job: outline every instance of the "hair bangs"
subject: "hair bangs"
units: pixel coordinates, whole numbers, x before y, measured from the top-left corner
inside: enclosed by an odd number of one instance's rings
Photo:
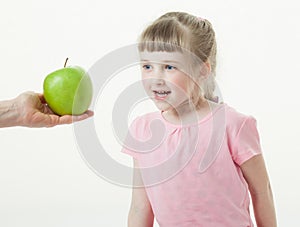
[[[158,22],[160,23],[155,23],[150,26],[144,31],[140,37],[139,47],[139,51],[144,51],[153,52],[157,51],[176,52],[176,51],[183,52],[183,50],[188,48],[186,44],[187,38],[187,30],[176,21],[171,19],[165,19]]]

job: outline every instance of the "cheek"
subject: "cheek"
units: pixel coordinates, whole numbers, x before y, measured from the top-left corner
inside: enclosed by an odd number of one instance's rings
[[[148,93],[151,87],[151,83],[150,79],[145,79],[147,78],[142,77],[142,82],[141,80],[144,90]]]
[[[178,75],[180,76],[175,76],[170,79],[169,81],[172,85],[173,86],[178,89],[182,89],[185,92],[187,92],[188,86],[189,77],[185,75]]]

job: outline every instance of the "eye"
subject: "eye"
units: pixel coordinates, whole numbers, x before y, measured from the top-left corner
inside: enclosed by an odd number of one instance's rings
[[[171,65],[167,65],[164,67],[168,70],[173,70],[177,68]]]
[[[152,69],[152,66],[150,65],[146,65],[148,64],[142,66],[143,69],[148,70]]]

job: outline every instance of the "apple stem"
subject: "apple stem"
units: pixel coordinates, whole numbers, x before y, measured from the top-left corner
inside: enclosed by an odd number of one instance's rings
[[[64,64],[64,67],[65,69],[68,59],[67,57]]]

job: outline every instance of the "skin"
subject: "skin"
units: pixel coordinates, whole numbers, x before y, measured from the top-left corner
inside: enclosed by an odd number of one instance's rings
[[[194,122],[190,120],[195,120],[191,115],[195,116],[193,111],[196,111],[197,121],[198,121],[219,105],[203,98],[200,98],[200,102],[198,106],[193,105],[190,99],[191,93],[189,89],[189,85],[196,86],[196,82],[188,75],[195,74],[199,74],[199,80],[197,83],[199,87],[203,79],[209,74],[210,66],[208,62],[205,62],[202,67],[197,68],[192,71],[185,66],[189,65],[188,58],[184,54],[177,52],[142,52],[141,55],[142,62],[141,67],[142,80],[145,91],[155,104],[157,108],[161,111],[165,119],[174,124],[188,124]],[[165,100],[156,100],[153,90],[159,90],[172,91]],[[205,68],[206,74],[202,73]]]
[[[30,127],[52,127],[57,125],[66,124],[70,124],[74,122],[83,120],[93,116],[93,112],[89,110],[82,114],[83,115],[75,116],[67,115],[61,116],[54,114],[52,110],[48,107],[42,94],[31,92],[24,92],[14,99],[0,102],[0,128],[5,127],[19,126]]]
[[[144,187],[139,187],[141,188],[133,188],[132,193],[132,197],[130,209],[128,217],[128,227],[153,227],[154,219],[154,215]],[[138,168],[138,164],[136,160],[134,160],[134,171],[133,184],[135,185],[136,182],[141,182],[141,174]]]
[[[159,110],[163,110],[164,116],[167,120],[173,123],[180,123],[178,112],[182,121],[188,122],[189,114],[192,111],[187,103],[188,95],[187,84],[190,82],[188,77],[181,71],[176,66],[176,62],[184,62],[182,56],[176,57],[166,54],[157,58],[158,52],[153,55],[143,54],[144,60],[142,66],[142,77],[145,90],[151,99],[152,99]],[[276,227],[276,217],[272,192],[264,160],[262,155],[256,155],[241,165],[240,167],[248,184],[252,200],[257,227]],[[152,227],[154,216],[149,200],[146,193],[145,188],[133,188],[132,195],[132,200],[128,218],[128,227],[135,227],[140,226],[145,227]],[[167,101],[154,100],[152,90],[161,87],[159,88],[173,90]],[[218,106],[206,100],[202,104],[198,113],[199,117],[206,115],[210,109]],[[138,162],[134,159],[134,164],[135,170],[134,174],[133,185],[141,180],[141,175],[138,169]],[[183,92],[178,92],[178,88],[182,89]],[[185,94],[184,97],[180,97],[181,94]],[[206,63],[209,69],[209,63]],[[170,65],[175,67],[169,67]]]
[[[179,109],[179,108],[183,109],[183,107],[186,103],[188,98],[187,95],[187,89],[185,85],[187,84],[187,76],[180,71],[175,69],[174,62],[172,65],[164,64],[156,64],[148,62],[145,62],[142,69],[142,75],[145,89],[150,98],[152,99],[159,110],[167,111],[171,114],[175,114],[175,108]],[[155,99],[154,95],[153,90],[167,90],[172,92],[164,101]]]
[[[246,180],[248,184],[251,196],[254,209],[254,213],[257,225],[257,227],[276,227],[277,225],[275,209],[274,204],[272,191],[264,160],[262,155],[257,155],[245,162],[241,165],[241,169]]]

